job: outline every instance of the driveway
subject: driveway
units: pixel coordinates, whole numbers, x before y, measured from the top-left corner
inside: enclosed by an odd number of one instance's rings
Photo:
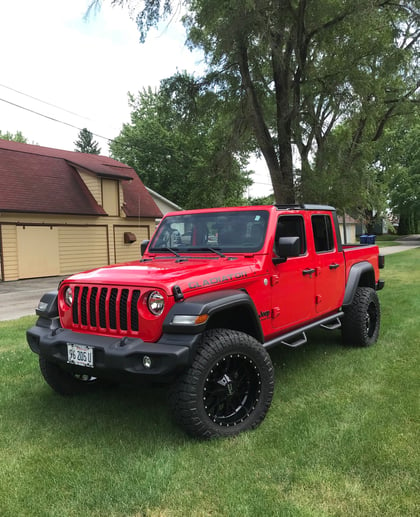
[[[404,237],[397,241],[395,241],[397,245],[386,247],[380,248],[380,253],[383,255],[387,255],[409,250],[413,248],[420,247],[420,234],[414,234],[416,235],[411,235]]]
[[[0,321],[16,319],[28,315],[35,315],[35,310],[42,295],[46,292],[57,289],[59,283],[63,277],[50,277],[44,278],[13,281],[9,282],[0,282]],[[397,241],[399,245],[380,248],[381,255],[387,255],[405,251],[414,247],[420,247],[420,235],[411,235]]]
[[[28,315],[35,315],[35,310],[42,295],[46,292],[57,289],[59,283],[63,277],[50,277],[46,278],[32,279],[7,282],[0,282],[0,321],[15,319]]]

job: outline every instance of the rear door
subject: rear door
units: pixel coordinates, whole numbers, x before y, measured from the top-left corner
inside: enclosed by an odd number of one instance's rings
[[[311,221],[315,252],[315,260],[314,264],[316,271],[315,280],[315,309],[318,314],[323,314],[333,311],[339,307],[343,298],[345,282],[345,268],[344,255],[338,244],[340,241],[335,233],[335,226],[333,223],[331,212],[323,214],[312,214]]]

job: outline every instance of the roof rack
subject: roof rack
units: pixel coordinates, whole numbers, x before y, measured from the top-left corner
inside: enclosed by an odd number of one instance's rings
[[[301,204],[275,204],[275,207],[279,209],[304,209],[305,207],[305,205]]]
[[[333,207],[328,205],[308,204],[276,204],[274,205],[277,209],[288,210],[323,210],[334,211],[337,210]]]

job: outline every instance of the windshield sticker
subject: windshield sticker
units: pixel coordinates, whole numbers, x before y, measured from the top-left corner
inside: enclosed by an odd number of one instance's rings
[[[206,287],[222,283],[239,279],[243,279],[247,277],[247,271],[240,271],[238,272],[221,276],[217,276],[208,278],[201,281],[192,281],[187,284],[190,289],[194,289]]]

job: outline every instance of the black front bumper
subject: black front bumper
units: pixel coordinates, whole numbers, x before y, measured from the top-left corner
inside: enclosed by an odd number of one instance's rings
[[[146,379],[163,381],[170,380],[191,364],[195,349],[200,339],[200,335],[180,335],[164,334],[158,342],[148,343],[136,338],[122,338],[79,333],[57,326],[58,319],[51,320],[44,318],[39,318],[36,324],[27,331],[27,341],[32,351],[77,373],[87,373],[93,376],[111,378],[130,381],[134,378]],[[76,366],[68,363],[67,344],[74,344],[93,347],[94,367]],[[145,356],[149,356],[151,367],[146,367],[143,361]]]

